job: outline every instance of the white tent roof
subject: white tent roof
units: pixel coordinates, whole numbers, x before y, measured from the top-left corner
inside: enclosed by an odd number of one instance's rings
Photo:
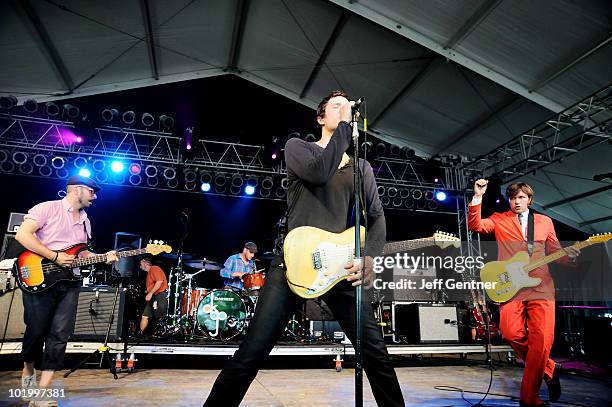
[[[422,154],[453,153],[476,155],[486,152],[612,82],[612,9],[606,0],[579,2],[567,0],[518,1],[510,0],[358,0],[237,0],[127,1],[31,0],[4,2],[0,6],[0,93],[42,101],[69,98],[225,74],[237,75],[313,108],[330,89],[343,88],[352,95],[367,96],[371,129],[388,142],[410,146]],[[605,142],[549,167],[527,180],[537,187],[537,201],[540,206],[608,184],[591,180],[594,174],[610,172],[611,144]],[[612,189],[608,191],[546,210],[547,214],[586,231],[612,231],[612,220],[581,226],[586,221],[612,214]]]

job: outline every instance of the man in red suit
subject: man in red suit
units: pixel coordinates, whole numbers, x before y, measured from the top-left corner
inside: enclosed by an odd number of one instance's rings
[[[511,300],[501,305],[500,314],[500,327],[502,334],[525,364],[520,396],[520,406],[538,406],[547,405],[539,397],[539,392],[543,379],[547,384],[550,401],[557,401],[562,393],[559,378],[561,366],[548,357],[554,340],[555,308],[555,290],[553,281],[546,265],[530,272],[530,277],[537,277],[542,280],[541,284],[535,287],[523,289]],[[528,251],[527,226],[530,207],[533,201],[534,191],[527,183],[516,183],[509,186],[506,191],[511,210],[503,213],[494,213],[490,218],[481,219],[481,207],[482,197],[486,190],[488,181],[480,179],[475,182],[474,189],[475,194],[468,210],[468,226],[470,230],[480,233],[494,233],[498,244],[498,260],[507,260],[519,251]],[[552,220],[544,215],[534,213],[534,238],[531,258],[536,259],[563,249],[557,239]],[[568,255],[559,261],[565,263],[573,262],[580,252],[576,248],[568,247],[566,251]]]

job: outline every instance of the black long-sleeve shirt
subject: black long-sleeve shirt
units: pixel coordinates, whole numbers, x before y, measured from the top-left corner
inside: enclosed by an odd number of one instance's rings
[[[313,142],[306,142],[297,138],[290,139],[286,144],[285,150],[288,178],[288,230],[303,226],[311,226],[335,233],[339,233],[352,226],[354,199],[353,170],[354,162],[352,158],[346,166],[338,169],[344,153],[351,143],[352,128],[345,122],[341,121],[325,149]],[[368,230],[365,255],[378,256],[382,254],[386,238],[386,226],[383,208],[378,196],[376,183],[371,166],[367,161],[360,159],[359,163],[362,170],[365,203],[368,219]]]

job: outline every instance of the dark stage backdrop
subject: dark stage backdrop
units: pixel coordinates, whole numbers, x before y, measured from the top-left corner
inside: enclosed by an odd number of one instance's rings
[[[230,255],[240,251],[245,240],[253,240],[258,244],[261,252],[272,250],[276,233],[275,225],[286,209],[285,202],[246,198],[227,197],[120,186],[104,185],[94,204],[87,211],[92,222],[95,250],[101,252],[112,249],[115,232],[128,232],[142,235],[146,239],[160,239],[176,246],[180,231],[179,214],[184,210],[190,213],[189,234],[185,244],[185,251],[222,262]],[[3,193],[0,199],[0,229],[5,232],[10,212],[24,212],[37,203],[47,200],[60,199],[57,192],[65,190],[65,180],[49,179],[0,174],[0,183]],[[401,240],[429,236],[437,229],[452,233],[457,233],[456,215],[418,213],[402,210],[386,210],[388,240]]]

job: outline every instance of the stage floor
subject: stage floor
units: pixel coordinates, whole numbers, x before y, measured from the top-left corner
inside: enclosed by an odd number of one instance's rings
[[[200,406],[218,374],[218,370],[177,370],[155,369],[137,370],[134,374],[121,373],[116,381],[106,369],[84,369],[76,372],[66,379],[58,375],[55,385],[65,389],[66,398],[60,401],[60,406],[106,407],[112,405],[134,406]],[[287,407],[313,407],[318,406],[342,407],[353,405],[354,373],[353,369],[345,369],[338,373],[332,369],[288,369],[261,370],[244,399],[243,406],[258,407],[282,406]],[[468,406],[459,393],[436,390],[434,386],[452,386],[469,391],[484,392],[487,388],[490,375],[489,370],[481,366],[435,366],[401,367],[396,369],[407,406]],[[612,390],[605,382],[564,373],[561,378],[563,393],[561,400],[554,406],[609,406],[612,399]],[[494,372],[491,393],[501,394],[518,396],[522,371],[521,367],[502,367]],[[17,371],[0,372],[0,405],[13,406],[24,406],[28,403],[8,400],[8,389],[18,385],[21,372]],[[517,402],[510,398],[490,395],[483,405],[500,406],[518,406]],[[366,378],[364,382],[364,406],[376,406]],[[473,404],[480,400],[481,395],[468,393],[464,396]],[[547,399],[546,387],[542,386],[542,398]]]

